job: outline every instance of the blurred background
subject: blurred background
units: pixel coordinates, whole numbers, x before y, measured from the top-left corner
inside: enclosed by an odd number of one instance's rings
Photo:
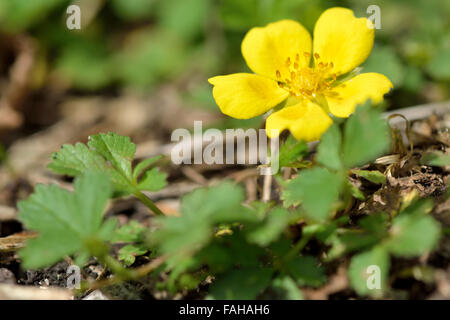
[[[383,73],[391,79],[395,88],[386,101],[389,110],[449,99],[450,67],[450,1],[434,0],[391,0],[387,1],[359,0],[332,1],[324,0],[77,0],[0,0],[0,159],[8,159],[16,171],[26,171],[45,164],[51,151],[57,151],[61,144],[85,140],[89,134],[108,131],[131,136],[139,145],[137,157],[158,152],[160,146],[170,142],[170,134],[174,128],[192,127],[194,120],[203,120],[207,125],[221,128],[259,126],[263,123],[261,118],[244,121],[231,119],[221,115],[212,97],[208,76],[248,71],[240,51],[240,45],[244,35],[250,28],[285,18],[299,20],[311,33],[318,17],[325,8],[340,6],[354,9],[356,16],[370,16],[366,12],[368,5],[378,5],[381,9],[381,29],[376,31],[376,42],[372,53],[363,66],[363,72],[374,71]],[[66,26],[67,8],[72,3],[81,7],[81,30],[69,30]]]

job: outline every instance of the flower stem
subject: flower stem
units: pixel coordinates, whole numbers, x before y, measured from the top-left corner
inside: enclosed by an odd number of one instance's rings
[[[134,193],[135,198],[136,197],[144,204],[153,212],[157,215],[164,215],[164,214],[155,204],[155,203],[140,191],[138,191]]]

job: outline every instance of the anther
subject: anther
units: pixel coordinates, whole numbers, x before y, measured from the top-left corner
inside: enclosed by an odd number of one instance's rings
[[[291,64],[291,60],[289,56],[286,61],[286,65],[288,68]]]
[[[295,58],[297,62],[298,60],[299,62],[300,57],[298,53],[297,53]]]
[[[317,59],[321,58],[319,57],[321,56],[317,53],[314,53],[314,57]]]
[[[294,69],[296,69],[296,71],[299,67],[299,65],[296,61],[294,64]]]
[[[281,78],[281,74],[279,70],[276,70],[276,76],[277,78]]]

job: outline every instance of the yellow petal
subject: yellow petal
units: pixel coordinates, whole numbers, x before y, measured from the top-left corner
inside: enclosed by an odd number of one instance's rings
[[[318,140],[332,123],[331,118],[325,113],[321,107],[309,101],[304,102],[290,107],[286,107],[270,115],[266,121],[266,128],[267,134],[271,139],[279,135],[283,130],[288,129],[297,140],[312,141]]]
[[[298,22],[291,20],[282,20],[277,22],[268,24],[266,27],[259,27],[251,29],[246,35],[242,43],[241,49],[245,60],[250,69],[256,73],[262,75],[275,79],[277,79],[277,70],[279,70],[282,79],[289,78],[290,72],[286,64],[287,59],[290,58],[292,68],[298,55],[298,62],[299,67],[304,67],[309,65],[310,57],[305,57],[304,52],[311,53],[311,37],[308,31]]]
[[[348,117],[356,108],[357,104],[365,102],[367,99],[371,99],[374,104],[381,102],[383,99],[384,94],[388,93],[393,86],[390,80],[384,75],[376,73],[364,73],[358,75],[351,79],[346,81],[332,90],[338,95],[336,96],[327,97],[328,106],[332,114],[339,117]]]
[[[216,102],[223,113],[232,117],[239,119],[248,119],[259,115],[269,110],[286,99],[289,94],[286,90],[280,88],[276,81],[270,79],[259,75],[243,73],[238,73],[229,75],[212,77],[208,81],[214,86],[213,91],[213,95]]]
[[[332,62],[334,66],[332,72],[338,75],[346,73],[352,70],[366,60],[372,50],[374,39],[374,28],[369,28],[368,24],[373,26],[372,22],[365,18],[356,18],[352,10],[338,7],[325,10],[317,21],[315,26],[314,33],[313,52],[319,54],[320,60],[324,63],[328,63]]]

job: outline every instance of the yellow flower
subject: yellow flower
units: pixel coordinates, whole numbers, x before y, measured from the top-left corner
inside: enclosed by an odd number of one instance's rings
[[[267,134],[270,138],[287,128],[296,139],[310,141],[319,139],[321,135],[332,123],[329,113],[337,117],[348,117],[359,104],[370,98],[374,104],[380,102],[393,85],[384,75],[376,73],[367,73],[359,74],[346,81],[339,81],[338,77],[353,70],[366,60],[372,50],[374,39],[374,28],[367,27],[371,22],[364,18],[356,18],[351,10],[343,8],[332,8],[323,12],[316,23],[313,42],[308,31],[296,21],[284,20],[270,24],[262,28],[254,28],[249,31],[242,42],[242,54],[249,67],[256,74],[240,73],[210,78],[209,82],[214,85],[213,95],[222,112],[227,115],[240,119],[248,119],[264,113],[286,100],[285,107],[271,114],[266,121]]]

